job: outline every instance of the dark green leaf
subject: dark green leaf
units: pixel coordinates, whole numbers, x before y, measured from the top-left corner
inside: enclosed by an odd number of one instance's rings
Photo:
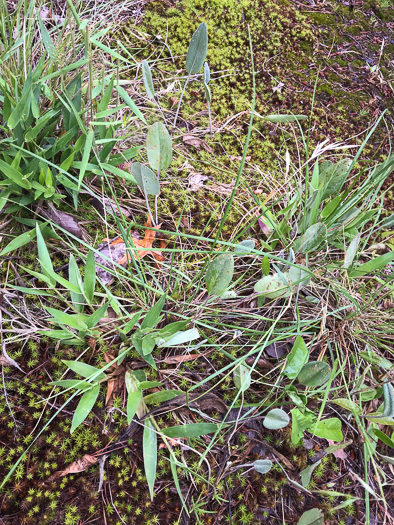
[[[208,35],[207,26],[205,23],[201,23],[194,33],[191,39],[188,50],[186,60],[186,71],[190,74],[194,74],[198,73],[201,69],[204,63],[206,57],[208,46]]]

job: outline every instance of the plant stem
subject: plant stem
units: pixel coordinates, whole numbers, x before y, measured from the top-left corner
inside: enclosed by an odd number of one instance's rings
[[[181,103],[183,98],[186,87],[190,78],[190,73],[186,79],[181,95],[178,105],[174,121],[174,127],[175,127],[177,120],[178,115],[180,108]]]

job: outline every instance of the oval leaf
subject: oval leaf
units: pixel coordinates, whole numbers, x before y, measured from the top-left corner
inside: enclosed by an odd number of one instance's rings
[[[242,392],[246,391],[250,386],[251,382],[251,378],[250,369],[241,363],[234,371],[233,373],[235,386]]]
[[[248,239],[241,242],[234,246],[234,252],[237,253],[247,253],[255,248],[255,240],[253,239]]]
[[[194,74],[198,73],[201,69],[204,63],[206,57],[208,46],[208,35],[207,26],[205,23],[201,23],[196,30],[193,35],[190,42],[187,54],[186,61],[186,70],[188,74]]]
[[[330,377],[331,369],[327,363],[320,361],[313,361],[305,364],[297,377],[298,380],[302,385],[310,387],[317,387],[322,385],[327,382]]]
[[[132,163],[131,171],[136,180],[137,184],[143,191],[147,195],[159,195],[160,191],[160,185],[155,174],[151,169],[144,165],[138,162]]]
[[[149,98],[152,99],[154,98],[154,88],[151,71],[148,62],[144,60],[142,63],[142,72],[144,84],[145,89]]]
[[[263,426],[268,429],[278,429],[286,427],[289,423],[290,420],[288,414],[281,409],[277,409],[270,410],[267,415],[263,421]]]
[[[266,459],[264,460],[256,460],[253,464],[254,469],[258,472],[262,474],[268,473],[270,469],[271,471],[272,465],[272,461]]]
[[[157,122],[149,127],[146,138],[146,145],[148,160],[152,169],[156,171],[167,169],[171,162],[172,158],[172,145],[170,136],[165,126],[161,122]]]
[[[226,290],[232,279],[234,271],[234,260],[232,254],[223,254],[216,257],[208,266],[205,277],[207,290],[210,295],[222,295]]]

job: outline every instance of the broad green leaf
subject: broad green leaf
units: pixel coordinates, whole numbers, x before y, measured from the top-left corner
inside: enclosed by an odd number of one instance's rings
[[[340,450],[344,450],[347,447],[352,444],[352,440],[347,442],[334,445],[330,445],[330,446],[324,449],[324,450],[326,453],[327,454],[336,452]]]
[[[40,28],[41,35],[42,41],[47,52],[49,56],[52,61],[56,59],[56,49],[48,32],[42,20],[40,15],[38,13],[38,20]]]
[[[363,351],[359,352],[359,356],[366,361],[370,363],[381,367],[387,370],[391,370],[394,366],[394,364],[387,359],[378,355],[370,350],[368,351]]]
[[[159,321],[161,313],[163,309],[166,299],[166,294],[163,294],[159,300],[155,304],[147,313],[141,325],[141,329],[154,328]]]
[[[311,433],[321,438],[339,442],[343,440],[343,435],[341,430],[342,426],[341,420],[337,418],[330,418],[328,419],[321,420],[311,425],[309,429]]]
[[[44,291],[42,291],[38,289],[23,287],[7,284],[8,287],[18,290],[18,291],[32,295],[41,296],[48,296],[52,297],[53,295],[54,294]]]
[[[291,410],[292,418],[292,426],[291,441],[295,446],[299,443],[304,434],[304,431],[308,429],[312,425],[315,418],[314,414],[310,412],[303,413],[297,408]]]
[[[75,315],[71,315],[59,310],[54,309],[50,307],[45,307],[48,312],[53,316],[53,319],[49,319],[49,321],[55,321],[59,324],[64,324],[78,330],[88,331],[88,327],[82,320],[78,319]]]
[[[170,136],[165,126],[161,122],[156,122],[148,128],[146,139],[146,147],[149,164],[151,168],[157,172],[168,168],[172,159],[172,145]]]
[[[255,248],[255,243],[254,239],[248,239],[241,242],[234,246],[234,253],[240,253],[244,254],[249,252]]]
[[[173,438],[190,438],[197,437],[218,431],[218,425],[211,423],[192,423],[188,424],[175,426],[165,428],[161,431],[166,437]]]
[[[301,517],[297,523],[297,525],[324,525],[324,518],[323,514],[321,510],[317,508],[314,508],[303,513]]]
[[[36,230],[35,228],[27,232],[21,234],[15,238],[0,252],[0,256],[3,256],[10,252],[19,248],[27,244],[31,241],[36,237]]]
[[[290,419],[287,413],[280,409],[276,408],[269,411],[263,421],[263,427],[270,429],[278,429],[286,427],[289,423]]]
[[[312,251],[317,250],[326,239],[327,235],[327,228],[325,224],[319,222],[309,227],[303,235],[296,240],[293,246],[294,251],[297,252],[308,253]]]
[[[197,328],[193,328],[185,331],[180,331],[168,340],[161,344],[157,344],[159,348],[166,348],[188,343],[199,338],[200,336],[199,332]]]
[[[147,124],[145,118],[134,102],[125,90],[125,89],[120,86],[117,86],[117,90],[119,94],[126,104],[139,119],[146,124]]]
[[[130,424],[137,411],[139,405],[142,399],[142,390],[138,389],[137,390],[133,392],[129,392],[127,402],[127,420],[128,424]]]
[[[201,23],[196,30],[193,35],[190,42],[186,58],[186,70],[189,75],[198,73],[201,69],[204,63],[206,57],[208,46],[208,35],[207,26],[205,23]]]
[[[381,255],[375,258],[370,261],[359,266],[350,271],[349,274],[350,277],[361,277],[365,275],[370,274],[375,271],[381,269],[394,260],[394,251]]]
[[[64,329],[65,330],[46,330],[38,331],[37,333],[44,336],[56,339],[63,340],[69,339],[73,337],[74,333],[68,330]]]
[[[391,448],[394,448],[394,441],[388,437],[385,433],[377,429],[373,429],[372,431],[375,435],[378,438],[384,443]]]
[[[70,433],[73,433],[78,426],[84,421],[89,414],[93,407],[96,401],[100,391],[100,384],[95,384],[91,389],[87,391],[83,394],[75,411],[72,421],[71,429]]]
[[[131,167],[131,172],[135,179],[138,185],[143,191],[147,195],[159,195],[160,191],[160,185],[156,175],[151,169],[144,165],[139,162],[134,162]]]
[[[305,266],[299,265],[297,266],[291,266],[287,274],[289,283],[292,287],[293,292],[296,292],[298,288],[301,288],[309,285],[311,280],[311,274]]]
[[[330,377],[331,373],[331,369],[327,363],[320,361],[313,361],[305,364],[299,373],[297,377],[298,380],[302,385],[310,387],[317,387],[322,385],[328,381]]]
[[[320,181],[320,185],[324,188],[322,198],[324,200],[329,197],[333,195],[337,195],[340,191],[345,181],[351,161],[350,159],[341,159],[340,161],[327,167],[321,174]]]
[[[9,117],[7,122],[7,126],[12,130],[16,128],[20,122],[26,119],[27,115],[30,110],[31,92],[31,88],[25,92],[25,93],[12,111]],[[17,131],[15,129],[14,135]]]
[[[263,117],[261,117],[265,120],[274,123],[285,123],[298,121],[307,119],[308,117],[304,115],[268,115]]]
[[[288,282],[288,284],[284,283],[278,273],[274,273],[273,275],[267,275],[255,283],[254,290],[255,292],[263,295],[269,299],[284,298],[290,296],[292,292],[288,278],[288,273],[285,271],[284,276]]]
[[[142,73],[143,77],[144,85],[147,95],[150,99],[154,99],[155,94],[154,92],[154,88],[151,71],[148,62],[144,60],[142,63]]]
[[[57,386],[63,387],[67,389],[70,388],[77,388],[83,390],[91,389],[92,385],[91,383],[79,380],[60,380],[58,381],[50,382],[50,384]]]
[[[270,272],[270,262],[268,257],[266,256],[264,256],[262,262],[262,270],[265,276],[268,276]]]
[[[163,385],[164,384],[158,381],[148,381],[144,380],[146,381],[142,381],[139,383],[139,387],[141,390],[153,388],[156,388]]]
[[[93,129],[90,129],[87,134],[83,152],[81,164],[79,171],[78,182],[78,190],[82,183],[85,174],[89,159],[91,155],[94,135]]]
[[[96,270],[95,266],[94,251],[90,250],[87,257],[84,276],[84,290],[87,300],[91,304],[93,300],[96,280]]]
[[[208,266],[205,277],[207,291],[209,295],[220,295],[225,292],[232,279],[234,271],[234,260],[232,254],[223,254],[216,257]]]
[[[142,351],[144,355],[145,356],[152,353],[153,350],[156,345],[156,342],[154,338],[149,334],[147,334],[142,340]]]
[[[258,472],[262,474],[265,474],[271,470],[272,466],[272,461],[265,459],[259,459],[261,460],[256,460],[253,464],[253,468]]]
[[[149,489],[151,500],[153,500],[154,494],[154,485],[156,476],[157,462],[157,435],[154,429],[154,426],[150,418],[145,421],[145,425],[143,435],[143,450],[144,464],[145,474],[147,481]]]
[[[357,252],[361,237],[361,233],[358,233],[352,240],[349,245],[346,251],[345,250],[344,264],[344,268],[349,268],[352,264]]]
[[[318,461],[308,466],[300,472],[300,474],[302,486],[306,488],[309,485],[311,477],[315,468],[321,463],[321,460]]]
[[[47,276],[48,276],[53,286],[56,281],[53,276],[49,274],[48,270],[53,272],[53,268],[50,256],[43,237],[40,228],[38,224],[36,224],[36,232],[37,240],[38,256],[40,264],[42,269],[42,273]]]
[[[303,339],[301,336],[297,336],[292,349],[286,360],[286,367],[282,374],[286,375],[291,380],[296,378],[302,369],[304,365],[308,362],[309,356],[309,352]]]
[[[95,377],[95,381],[101,381],[106,379],[106,375],[97,368],[85,363],[78,361],[63,360],[63,363],[69,368],[76,373],[86,378],[90,378],[94,374],[100,371],[100,374]]]
[[[82,287],[82,278],[77,264],[72,253],[69,260],[69,281],[73,284],[78,287]],[[77,293],[70,291],[71,300],[75,309],[79,312],[82,312],[84,309],[85,300],[82,293]]]
[[[31,189],[31,184],[28,179],[29,174],[24,175],[16,169],[10,165],[5,162],[5,161],[0,159],[0,169],[6,176],[8,178],[22,188],[27,189]]]
[[[246,366],[241,363],[241,364],[237,366],[233,372],[234,382],[236,388],[242,392],[244,392],[250,387],[251,383],[251,376],[249,367]]]
[[[144,402],[147,404],[160,403],[174,398],[180,395],[184,394],[184,392],[180,390],[161,390],[163,391],[153,393],[148,395],[144,396]]]
[[[179,321],[172,323],[169,324],[165,326],[159,331],[157,333],[157,339],[163,339],[167,341],[173,337],[176,333],[182,330],[186,327],[189,322],[189,320],[184,320],[186,321]]]
[[[346,398],[336,398],[338,399],[333,399],[331,402],[336,404],[341,407],[354,413],[358,415],[362,414],[362,410],[358,404],[351,400]]]

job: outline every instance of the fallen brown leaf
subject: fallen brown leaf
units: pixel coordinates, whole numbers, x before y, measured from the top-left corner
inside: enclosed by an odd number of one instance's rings
[[[86,470],[89,467],[97,463],[98,462],[98,458],[88,454],[87,454],[80,458],[75,461],[64,470],[55,472],[47,481],[53,481],[61,477],[71,474],[82,472]]]
[[[181,363],[195,359],[199,358],[202,354],[198,353],[199,354],[191,354],[185,355],[171,356],[163,360],[162,362],[168,364],[176,364]]]
[[[80,239],[87,240],[87,234],[85,230],[81,227],[71,215],[67,213],[60,210],[55,209],[54,207],[49,207],[51,208],[43,209],[43,207],[40,211],[43,216],[49,219],[62,228],[76,237]]]
[[[213,149],[203,140],[198,137],[197,137],[193,135],[188,134],[184,135],[182,140],[184,144],[190,145],[194,147],[198,150],[202,148],[201,147],[210,153],[213,153]]]
[[[111,370],[109,374],[107,374],[107,389],[106,400],[105,402],[106,406],[111,406],[114,399],[120,395],[125,384],[125,375],[127,368],[125,363],[118,365],[116,361],[112,366]],[[109,352],[105,352],[104,359],[107,364],[114,360],[116,356]]]
[[[101,281],[106,285],[113,281],[114,277],[106,268],[111,269],[115,268],[113,261],[122,266],[126,266],[133,256],[136,259],[144,257],[149,254],[152,254],[156,261],[164,261],[162,253],[151,249],[156,235],[156,230],[160,228],[159,224],[152,229],[147,229],[142,240],[131,235],[131,241],[134,245],[135,250],[128,249],[122,237],[118,237],[111,241],[106,239],[99,245],[98,250],[100,253],[95,254],[95,262],[105,268],[97,267],[96,272]],[[152,227],[150,216],[145,225],[148,228]],[[165,247],[165,241],[161,239],[161,247]],[[111,260],[105,259],[102,255],[106,257]]]

